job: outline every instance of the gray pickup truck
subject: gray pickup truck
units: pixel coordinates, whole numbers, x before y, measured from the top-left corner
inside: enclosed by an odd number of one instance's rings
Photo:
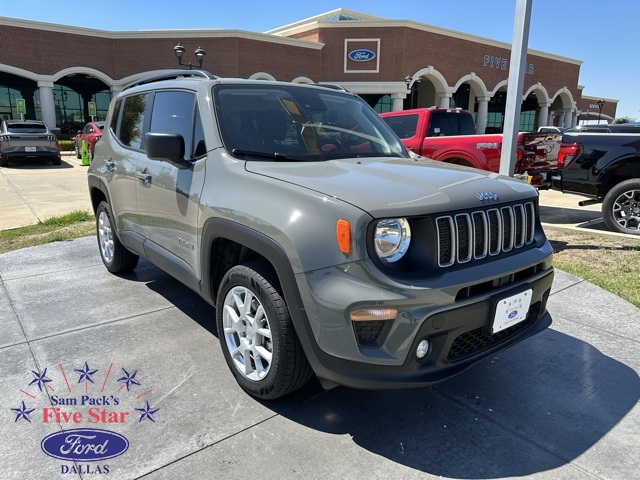
[[[275,399],[302,387],[314,372],[325,386],[342,385],[358,388],[391,388],[425,386],[444,380],[546,328],[552,321],[545,307],[553,280],[552,251],[539,222],[537,190],[522,182],[488,172],[412,158],[395,134],[362,99],[338,87],[218,78],[203,71],[177,71],[147,78],[129,86],[112,100],[104,131],[88,171],[89,190],[96,216],[99,250],[107,270],[117,274],[134,269],[141,254],[215,305],[218,334],[227,364],[241,387],[258,398]]]

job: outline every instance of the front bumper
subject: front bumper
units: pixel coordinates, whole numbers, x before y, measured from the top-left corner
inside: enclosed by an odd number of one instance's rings
[[[474,364],[548,327],[551,322],[546,306],[553,279],[550,256],[534,264],[487,280],[439,288],[437,280],[432,288],[417,287],[382,289],[376,280],[364,282],[355,265],[351,265],[352,274],[322,271],[303,276],[298,281],[305,309],[291,309],[298,333],[310,363],[319,377],[338,384],[356,388],[398,388],[428,386],[460,373]],[[349,316],[351,308],[370,305],[398,308],[398,315],[391,325],[374,331],[379,337],[374,343],[369,336],[364,343]],[[497,301],[528,289],[532,289],[532,300],[526,319],[512,327],[492,335],[491,328]],[[418,359],[415,354],[419,341],[428,338],[431,346],[426,358]]]

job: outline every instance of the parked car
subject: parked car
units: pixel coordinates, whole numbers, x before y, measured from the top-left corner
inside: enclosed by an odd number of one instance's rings
[[[61,165],[60,147],[57,138],[43,122],[35,120],[4,120],[0,125],[0,167],[8,167],[10,161],[16,162],[21,161],[23,162],[28,159],[34,159],[51,161],[53,165]]]
[[[613,231],[636,235],[640,235],[640,133],[614,133],[572,132],[566,131],[563,136],[558,159],[558,175],[552,178],[552,188],[567,193],[573,193],[591,198],[578,203],[582,206],[602,202],[603,218],[607,227]]]
[[[500,167],[503,134],[476,134],[474,120],[470,112],[459,109],[445,109],[433,107],[383,113],[379,114],[399,137],[407,148],[419,155],[438,161],[468,166],[497,173]],[[560,134],[555,134],[531,132],[518,134],[517,141],[515,172],[537,188],[550,188],[551,176],[557,169],[557,154],[560,143]]]
[[[126,88],[111,101],[104,132],[88,170],[88,185],[97,224],[98,248],[106,269],[115,274],[133,270],[141,254],[215,305],[218,336],[226,363],[239,385],[253,396],[272,400],[302,387],[314,372],[327,387],[337,384],[361,388],[396,388],[429,385],[448,378],[546,328],[552,322],[546,306],[553,279],[552,250],[539,222],[537,190],[512,178],[468,168],[412,158],[397,136],[359,96],[334,87],[256,80],[218,78],[204,71],[181,70],[144,78]]]
[[[74,139],[74,146],[77,160],[82,158],[83,143],[85,144],[89,157],[90,162],[94,155],[95,144],[101,139],[104,126],[104,122],[89,122],[84,126],[82,130],[79,130],[77,135]]]

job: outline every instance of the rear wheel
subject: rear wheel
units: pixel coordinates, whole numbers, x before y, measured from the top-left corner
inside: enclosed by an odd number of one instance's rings
[[[96,214],[96,222],[97,236],[101,257],[104,264],[108,271],[112,273],[124,273],[132,271],[138,263],[139,257],[128,250],[121,244],[113,228],[112,218],[109,206],[107,202],[103,201],[99,204]]]
[[[82,158],[82,154],[78,146],[77,142],[74,141],[74,147],[77,160]]]
[[[9,162],[7,158],[4,158],[0,157],[0,167],[8,167]]]
[[[56,157],[52,159],[52,165],[56,165],[58,166],[62,164],[61,157]]]
[[[261,399],[276,399],[294,391],[303,386],[313,374],[297,337],[284,299],[275,287],[275,279],[267,265],[261,262],[249,263],[231,268],[224,277],[218,292],[216,316],[218,333],[226,362],[239,385],[250,394]]]
[[[604,199],[602,207],[603,218],[608,228],[617,232],[636,235],[640,235],[640,179],[631,179],[622,182],[613,187],[607,194]]]

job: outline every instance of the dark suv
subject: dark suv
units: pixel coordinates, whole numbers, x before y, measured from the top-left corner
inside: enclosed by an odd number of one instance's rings
[[[537,190],[522,182],[488,172],[412,158],[386,123],[359,97],[337,87],[219,78],[202,71],[178,71],[150,77],[129,86],[112,100],[104,131],[88,171],[89,188],[96,217],[99,250],[106,268],[115,274],[132,270],[141,254],[215,305],[218,334],[227,364],[242,388],[259,398],[274,399],[301,387],[314,372],[325,386],[335,384],[364,388],[392,388],[429,385],[447,378],[549,326],[551,319],[545,307],[553,280],[552,251],[539,222]]]

